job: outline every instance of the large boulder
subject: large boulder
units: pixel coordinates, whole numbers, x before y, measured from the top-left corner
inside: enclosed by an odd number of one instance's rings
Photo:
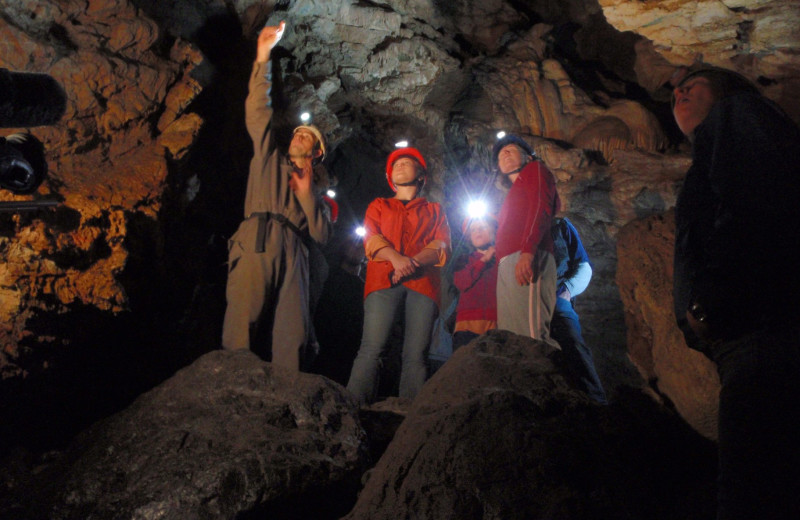
[[[422,389],[386,451],[373,470],[353,510],[345,518],[349,520],[411,518],[512,519],[569,518],[573,519],[622,518],[676,519],[713,517],[714,445],[695,433],[677,416],[638,391],[628,390],[610,407],[595,404],[562,375],[560,353],[542,343],[504,331],[494,331],[459,349]]]
[[[625,320],[628,332],[628,346],[630,358],[645,380],[670,400],[689,424],[706,437],[716,440],[720,384],[715,365],[701,353],[688,348],[676,323],[672,306],[673,255],[675,236],[674,209],[662,215],[656,215],[632,222],[623,228],[618,235],[618,267],[616,279],[625,309]]]
[[[250,352],[213,351],[134,402],[130,407],[82,433],[58,462],[53,464],[28,488],[38,491],[27,495],[32,502],[5,508],[21,518],[21,511],[30,512],[30,517],[59,519],[112,518],[160,519],[167,518],[233,518],[244,513],[285,517],[288,511],[310,518],[337,518],[351,506],[346,497],[354,496],[367,461],[366,438],[358,420],[358,407],[342,387],[324,377],[282,370],[264,362]],[[49,497],[40,495],[50,488]]]

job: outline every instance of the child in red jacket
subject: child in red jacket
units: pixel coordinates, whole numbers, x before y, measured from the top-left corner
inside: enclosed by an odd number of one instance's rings
[[[490,217],[465,220],[462,230],[474,249],[472,253],[459,259],[458,265],[464,264],[453,275],[454,284],[460,292],[453,337],[453,351],[488,331],[497,328],[497,298],[496,294],[497,276],[497,264],[494,245],[497,221]]]

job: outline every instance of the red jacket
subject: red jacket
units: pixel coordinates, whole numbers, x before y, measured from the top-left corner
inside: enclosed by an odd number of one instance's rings
[[[485,320],[497,322],[497,299],[496,295],[497,275],[497,258],[492,259],[488,264],[481,261],[483,253],[479,251],[475,251],[468,256],[466,265],[454,273],[453,282],[460,292],[457,308],[456,321]]]
[[[505,198],[498,217],[498,229],[496,235],[496,258],[499,259],[519,251],[535,254],[538,248],[553,253],[553,243],[550,230],[553,216],[560,210],[560,199],[556,190],[554,175],[540,161],[536,160],[529,163],[522,169]]]
[[[418,277],[404,281],[403,285],[430,298],[438,304],[440,303],[440,271],[447,259],[450,247],[450,232],[445,213],[438,203],[429,202],[424,198],[415,198],[406,204],[395,198],[379,198],[372,201],[366,211],[364,226],[366,230],[365,241],[365,250],[368,261],[364,297],[375,291],[391,287],[392,263],[374,258],[376,253],[384,247],[390,246],[403,255],[412,257],[425,248],[434,249],[438,254],[438,261],[435,265],[426,267]]]

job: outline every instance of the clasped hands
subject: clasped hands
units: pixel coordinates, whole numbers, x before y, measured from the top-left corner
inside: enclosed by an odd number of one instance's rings
[[[403,280],[412,276],[421,268],[421,264],[414,258],[405,256],[401,256],[391,262],[394,268],[391,277],[391,281],[392,285],[396,285],[403,281]]]

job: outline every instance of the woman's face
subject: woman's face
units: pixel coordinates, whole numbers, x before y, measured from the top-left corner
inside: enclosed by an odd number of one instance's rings
[[[523,166],[525,161],[525,155],[522,149],[517,145],[512,143],[505,146],[498,152],[498,167],[501,172],[505,174],[517,170]]]
[[[680,129],[685,135],[690,135],[695,129],[707,116],[716,100],[716,96],[709,80],[701,76],[693,76],[673,90],[674,101],[673,114]]]

